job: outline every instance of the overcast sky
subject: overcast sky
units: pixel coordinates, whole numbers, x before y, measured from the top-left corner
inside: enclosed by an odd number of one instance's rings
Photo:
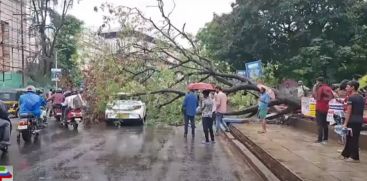
[[[214,13],[221,14],[230,12],[231,8],[230,4],[236,0],[175,0],[176,4],[175,12],[171,16],[172,22],[177,25],[181,26],[186,22],[186,31],[196,34],[199,29],[212,19]],[[136,7],[143,11],[146,15],[154,19],[159,17],[159,14],[157,8],[148,7],[156,5],[156,0],[82,0],[79,4],[75,4],[73,8],[69,13],[84,21],[85,25],[88,27],[95,28],[101,25],[102,21],[102,15],[93,11],[94,6],[99,6],[103,3],[107,2],[111,3],[115,5],[122,5],[132,7]],[[172,0],[165,0],[167,10],[173,7]]]

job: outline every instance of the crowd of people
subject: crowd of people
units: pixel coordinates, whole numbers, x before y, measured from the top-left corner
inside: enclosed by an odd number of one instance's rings
[[[314,143],[327,144],[329,132],[330,121],[328,121],[328,116],[330,107],[329,104],[331,100],[337,100],[342,106],[342,107],[338,115],[333,115],[334,119],[341,120],[331,123],[336,128],[340,128],[341,132],[338,132],[344,141],[344,149],[337,151],[341,152],[341,158],[347,161],[355,162],[359,162],[359,140],[360,134],[364,120],[363,116],[367,99],[367,97],[364,92],[359,89],[359,82],[355,80],[343,80],[340,85],[336,86],[327,85],[323,77],[319,77],[311,90],[304,85],[302,81],[298,81],[297,94],[299,98],[311,96],[316,100],[316,120],[318,128],[318,136],[316,142]],[[260,90],[259,107],[258,117],[263,121],[263,130],[261,133],[266,133],[266,122],[264,118],[266,116],[269,102],[270,102],[268,94],[264,89]]]
[[[318,138],[315,143],[319,143],[326,144],[328,140],[328,136],[329,132],[328,127],[329,127],[329,123],[327,119],[327,115],[329,110],[329,104],[330,100],[335,99],[343,104],[344,104],[344,110],[342,110],[341,121],[334,123],[334,126],[341,126],[342,128],[341,136],[346,138],[345,141],[343,150],[339,150],[341,153],[341,158],[347,161],[355,162],[359,162],[359,140],[360,134],[364,120],[363,116],[366,103],[366,99],[361,91],[359,93],[359,82],[354,80],[348,81],[343,81],[337,89],[333,90],[332,87],[325,83],[324,79],[321,77],[317,79],[316,85],[314,85],[312,94],[316,102],[316,120],[318,124]]]
[[[203,129],[204,134],[206,139],[201,143],[206,144],[215,143],[214,133],[213,126],[215,120],[215,131],[217,136],[221,129],[221,125],[228,129],[225,122],[223,120],[223,116],[227,111],[227,95],[223,92],[221,87],[217,86],[215,91],[211,90],[206,90],[202,91],[202,98],[200,98],[197,90],[190,90],[186,95],[183,102],[182,109],[183,114],[184,118],[184,137],[187,139],[189,123],[191,126],[191,131],[192,137],[195,137],[195,117],[197,113],[201,113]]]
[[[333,123],[334,126],[339,126],[342,131],[341,136],[345,138],[344,149],[337,151],[341,152],[341,158],[347,161],[359,162],[359,139],[362,126],[364,120],[363,116],[367,98],[363,93],[359,91],[359,82],[354,80],[349,81],[345,80],[339,86],[335,87],[328,85],[322,77],[318,77],[312,90],[305,86],[302,81],[298,81],[297,94],[298,98],[312,96],[316,102],[316,119],[318,127],[318,137],[314,143],[327,144],[329,132],[329,126],[330,122],[327,120],[329,109],[329,102],[333,99],[340,102],[343,106],[340,121]],[[203,90],[200,97],[197,90],[190,90],[186,95],[183,102],[182,109],[185,123],[184,130],[184,137],[186,138],[188,133],[189,123],[191,126],[192,137],[195,137],[195,117],[197,113],[201,113],[203,130],[205,137],[203,144],[215,143],[213,124],[215,120],[215,131],[217,135],[221,129],[221,125],[228,129],[226,124],[223,120],[223,116],[227,110],[227,96],[220,87],[216,87],[216,91]],[[257,132],[260,134],[266,133],[266,118],[272,98],[265,86],[259,86],[260,92],[258,103],[258,118],[262,124],[262,130]]]

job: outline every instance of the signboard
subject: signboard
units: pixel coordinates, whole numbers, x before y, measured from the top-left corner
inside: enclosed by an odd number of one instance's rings
[[[237,70],[236,72],[238,76],[244,77],[248,77],[246,75],[246,71],[244,70]]]
[[[61,69],[53,68],[51,70],[51,80],[54,81],[60,81],[61,75]]]
[[[306,97],[302,97],[301,102],[301,110],[302,114],[306,116],[315,118],[316,116],[316,102],[314,98]]]
[[[259,61],[250,62],[245,64],[246,68],[246,76],[249,78],[254,80],[262,76],[262,67],[261,60],[257,60]]]

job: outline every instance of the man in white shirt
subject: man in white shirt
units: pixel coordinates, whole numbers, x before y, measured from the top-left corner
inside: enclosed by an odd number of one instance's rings
[[[64,114],[64,120],[66,120],[68,112],[73,109],[80,108],[81,108],[80,106],[85,106],[85,104],[81,96],[77,91],[73,91],[70,95],[66,97],[64,102],[63,105],[65,107]],[[79,105],[79,106],[74,104],[74,99],[77,99],[75,98],[79,98],[80,102],[81,100],[81,105]]]
[[[297,93],[297,97],[301,98],[305,96],[306,96],[307,93],[310,89],[308,87],[304,86],[302,81],[298,81]]]

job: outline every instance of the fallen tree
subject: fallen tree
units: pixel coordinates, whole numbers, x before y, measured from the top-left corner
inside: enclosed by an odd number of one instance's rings
[[[115,7],[109,4],[104,4],[99,8],[103,11],[107,11],[112,15],[104,18],[105,22],[101,28],[99,33],[103,33],[103,27],[108,27],[108,24],[114,21],[118,21],[121,25],[121,29],[118,39],[118,49],[112,53],[111,60],[114,65],[113,77],[105,77],[105,81],[110,79],[115,80],[123,87],[119,91],[125,90],[134,92],[133,96],[153,96],[146,99],[155,100],[150,104],[159,110],[175,104],[175,113],[180,115],[178,107],[186,91],[186,85],[191,82],[199,82],[204,81],[214,83],[223,87],[225,93],[229,95],[236,94],[240,92],[246,92],[255,97],[258,95],[259,88],[256,82],[231,72],[227,64],[217,60],[210,59],[192,34],[185,32],[185,24],[181,27],[174,25],[170,19],[170,15],[173,10],[166,14],[163,0],[158,0],[157,8],[161,15],[161,20],[156,21],[144,15],[139,9],[122,6]],[[284,104],[288,106],[288,109],[279,113],[280,114],[288,113],[300,108],[300,99],[288,95],[284,95],[274,88],[273,90],[277,98],[271,102],[269,106]],[[257,105],[252,105],[242,110],[228,113],[228,115],[246,115],[251,116],[257,113]],[[97,84],[87,84],[87,90],[93,90],[86,93],[91,95],[95,95],[93,86],[97,86]],[[91,65],[91,67],[106,66],[101,64],[101,60],[96,62],[99,64]],[[94,72],[92,71],[85,75],[95,77]],[[97,67],[103,71],[109,71],[103,67]],[[138,85],[139,88],[131,87],[131,84]]]

